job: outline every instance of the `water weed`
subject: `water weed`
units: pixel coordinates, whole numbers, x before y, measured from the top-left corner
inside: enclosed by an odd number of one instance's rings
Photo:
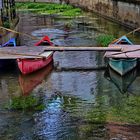
[[[30,2],[26,3],[22,2],[23,3],[16,3],[16,8],[19,10],[27,11],[26,10],[41,14],[51,14],[49,15],[55,14],[59,15],[66,16],[74,17],[82,14],[82,12],[80,8],[74,8],[73,6],[64,4],[60,4],[46,3],[36,3]]]

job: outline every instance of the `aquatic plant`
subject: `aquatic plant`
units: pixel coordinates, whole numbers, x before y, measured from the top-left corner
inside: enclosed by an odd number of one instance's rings
[[[121,100],[119,102],[111,104],[110,106],[109,101],[110,100],[108,96],[101,96],[96,98],[96,104],[92,107],[93,108],[86,113],[88,114],[85,114],[85,121],[92,123],[99,123],[103,124],[104,123],[113,122],[125,124],[125,123],[132,124],[140,124],[140,109],[139,111],[140,105],[140,98],[135,96],[124,97],[122,96]]]
[[[73,6],[64,4],[60,4],[46,3],[36,3],[30,2],[26,3],[22,2],[23,3],[16,3],[16,8],[19,10],[24,10],[24,11],[26,10],[41,14],[55,14],[65,16],[72,16],[70,17],[76,16],[81,14],[82,12],[80,8],[74,8]]]
[[[77,16],[81,14],[81,9],[77,8],[69,10],[68,10],[61,13],[61,15],[65,16],[69,16],[72,17]]]
[[[124,98],[122,104],[110,107],[108,112],[108,116],[107,117],[109,121],[112,121],[125,123],[136,124],[140,124],[140,109],[139,111],[140,105],[140,98],[135,96],[131,96],[128,98]]]
[[[97,43],[102,46],[105,47],[107,47],[114,39],[115,41],[115,37],[113,35],[103,34],[101,35],[99,35],[96,39]]]
[[[41,103],[40,103],[39,99],[33,96],[22,96],[18,97],[12,97],[10,104],[8,104],[4,107],[11,110],[31,110],[29,109],[34,110],[43,110],[45,106]]]

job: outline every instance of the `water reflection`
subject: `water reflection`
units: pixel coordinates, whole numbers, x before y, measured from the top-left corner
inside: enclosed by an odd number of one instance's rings
[[[19,77],[19,82],[22,92],[23,95],[27,95],[31,93],[30,92],[38,85],[41,84],[46,77],[47,76],[49,75],[53,68],[53,63],[50,64],[46,67],[38,71],[28,75],[24,75],[20,74]]]
[[[22,75],[17,68],[13,68],[9,73],[9,68],[7,71],[6,68],[3,72],[1,69],[0,74],[0,108],[3,109],[8,105],[8,106],[11,105],[13,99],[18,98],[16,99],[21,98],[22,100],[22,96],[30,96],[33,90],[36,89],[38,90],[35,92],[38,92],[41,87],[41,85],[43,82],[49,75],[53,69],[53,64],[51,63],[46,67],[38,71],[28,75]]]
[[[126,92],[130,93],[129,92],[131,93],[131,89],[130,88],[132,83],[133,83],[137,76],[137,68],[134,69],[128,73],[126,75],[122,76],[118,74],[113,70],[110,68],[109,68],[105,71],[104,76],[104,77],[112,83],[114,83],[114,84],[118,89],[121,93],[126,93]]]

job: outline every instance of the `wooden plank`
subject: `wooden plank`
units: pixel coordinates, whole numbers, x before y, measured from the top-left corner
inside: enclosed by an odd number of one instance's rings
[[[59,67],[54,67],[57,72],[62,72],[63,71],[67,72],[76,71],[87,71],[100,70],[104,70],[108,67],[104,66],[100,66],[92,67],[61,67],[57,66]]]
[[[27,58],[41,58],[44,57],[39,55],[41,54],[45,51],[41,48],[35,47],[31,47],[23,46],[21,47],[6,47],[0,48],[0,59],[15,59],[22,58],[20,59]]]
[[[73,47],[66,47],[60,46],[56,47],[52,46],[36,46],[32,47],[22,46],[19,46],[15,47],[6,47],[0,48],[0,52],[4,51],[7,52],[27,53],[27,52],[33,54],[31,53],[35,54],[34,53],[38,54],[43,52],[44,51],[120,51],[121,49],[121,47],[77,47],[79,46]]]
[[[53,47],[49,46],[47,47],[43,50],[48,51],[121,51],[121,47],[64,47],[58,46],[60,47]]]
[[[9,59],[26,58],[40,58],[40,56],[39,55],[43,53],[45,51],[106,51],[105,56],[105,57],[118,58],[140,58],[140,45],[111,45],[108,47],[66,47],[58,46],[60,47],[48,46],[38,46],[30,47],[24,46],[10,47],[6,47],[0,48],[0,59]]]
[[[31,59],[36,58],[41,58],[39,57],[32,56],[28,56],[14,55],[0,55],[0,59],[27,59],[27,58]]]
[[[21,59],[26,58],[41,58],[44,56],[39,56],[45,51],[103,51],[107,50],[110,51],[112,50],[119,51],[122,49],[118,47],[109,47],[111,48],[103,47],[62,47],[46,46],[36,46],[32,47],[22,46],[18,46],[16,47],[6,47],[0,48],[0,59],[14,59],[23,58]]]
[[[34,47],[20,46],[22,47],[18,46],[16,47],[6,47],[0,48],[0,53],[4,53],[2,52],[7,53],[21,53],[28,54],[33,55],[31,54],[38,55],[44,51],[44,49],[39,47]]]
[[[122,48],[121,52],[111,51],[109,52],[108,50],[105,54],[104,57],[111,58],[140,58],[140,45],[111,45],[108,47],[118,47],[116,46],[121,47],[122,47]]]

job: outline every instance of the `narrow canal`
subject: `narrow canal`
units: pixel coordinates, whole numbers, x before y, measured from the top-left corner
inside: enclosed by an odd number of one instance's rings
[[[90,70],[91,67],[100,67],[105,65],[103,58],[103,53],[95,52],[55,52],[54,59],[55,68],[51,64],[47,67],[35,73],[25,76],[21,75],[19,71],[14,67],[11,71],[7,70],[0,70],[0,139],[3,140],[78,140],[130,140],[138,140],[140,137],[140,88],[139,84],[140,80],[138,69],[135,69],[123,78],[119,76],[110,69],[96,70]],[[76,19],[68,19],[56,17],[42,16],[26,13],[21,13],[20,31],[35,36],[39,39],[46,35],[50,37],[56,45],[69,46],[96,46],[96,36],[103,33],[113,34],[118,37],[129,32],[129,30],[119,25],[92,14],[86,12],[85,17],[80,17]],[[20,45],[32,45],[37,41],[24,35],[20,37]],[[130,39],[137,44],[140,43],[140,39],[138,35],[130,36]],[[68,30],[65,26],[69,24],[71,25]],[[76,67],[81,67],[84,69],[76,70]],[[60,69],[55,69],[56,67],[62,68]]]

